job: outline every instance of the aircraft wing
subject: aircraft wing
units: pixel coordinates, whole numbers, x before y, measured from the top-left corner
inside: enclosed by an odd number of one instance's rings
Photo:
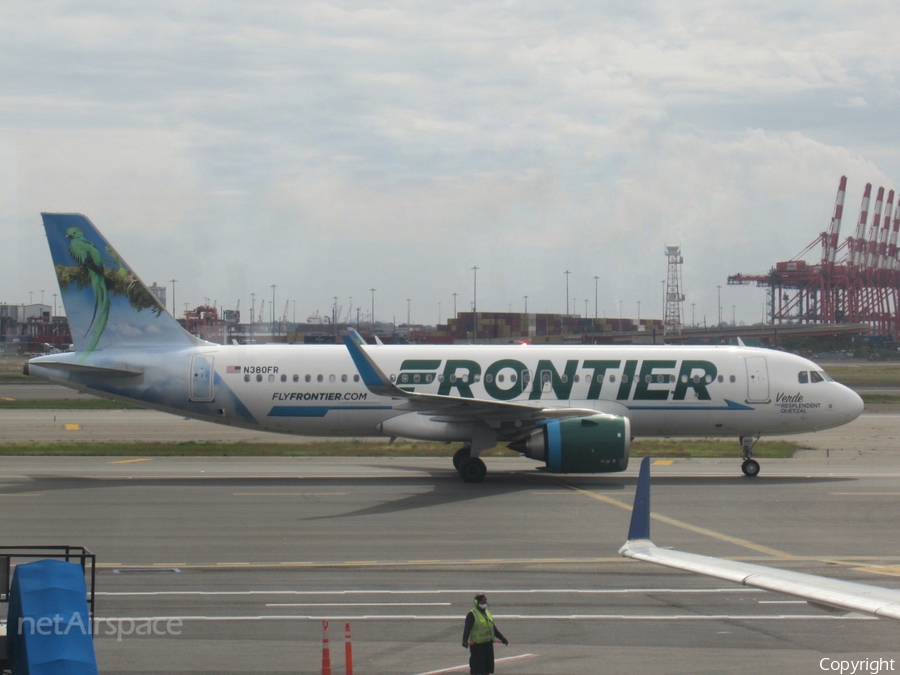
[[[623,556],[672,568],[721,579],[748,586],[781,593],[805,599],[811,604],[828,608],[862,613],[900,621],[900,590],[891,589],[734,561],[656,547],[650,539],[650,492],[649,457],[645,457],[641,465],[628,539],[618,552]]]
[[[343,339],[366,387],[377,395],[400,399],[395,409],[432,415],[436,421],[482,420],[496,428],[506,421],[519,421],[524,423],[510,431],[512,436],[519,437],[543,420],[594,415],[602,414],[593,409],[571,408],[550,408],[534,405],[410,392],[397,387],[373,360],[353,333],[343,334]]]

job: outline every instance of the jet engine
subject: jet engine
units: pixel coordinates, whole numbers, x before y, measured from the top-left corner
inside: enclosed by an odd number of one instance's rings
[[[631,438],[629,418],[598,413],[597,415],[549,420],[527,437],[511,443],[509,448],[533,459],[545,462],[547,471],[557,473],[600,473],[624,471],[628,465]]]

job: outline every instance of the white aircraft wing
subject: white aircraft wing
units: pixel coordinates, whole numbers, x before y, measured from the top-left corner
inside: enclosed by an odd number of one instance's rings
[[[851,582],[695,554],[657,547],[650,539],[650,492],[649,457],[645,457],[641,465],[628,539],[619,551],[622,556],[754,587],[802,598],[813,605],[900,620],[900,591],[866,584]]]
[[[584,408],[551,408],[535,405],[411,392],[398,388],[378,366],[356,338],[355,331],[342,337],[366,387],[375,394],[400,400],[394,409],[434,415],[434,419],[458,421],[468,419],[482,420],[494,426],[506,421],[538,422],[542,420],[575,417],[604,415],[595,410]],[[515,434],[521,436],[531,425],[515,426]]]

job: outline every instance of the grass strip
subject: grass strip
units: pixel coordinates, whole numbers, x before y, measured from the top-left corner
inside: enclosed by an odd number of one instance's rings
[[[861,397],[866,404],[896,404],[900,403],[900,395],[865,394],[861,394]]]
[[[25,443],[0,445],[0,456],[24,455],[33,456],[188,456],[211,457],[227,456],[368,457],[451,457],[460,445],[439,443],[399,441],[389,445],[385,442],[349,441],[325,441],[298,443],[224,443],[202,442],[160,443],[139,442],[93,443]],[[657,457],[684,458],[739,458],[742,452],[736,440],[690,439],[645,439],[632,443],[632,456],[641,457],[648,454]],[[762,458],[789,458],[802,446],[796,443],[781,441],[760,441],[754,451],[754,456]],[[519,454],[507,449],[495,449],[483,453],[483,456],[513,457]]]
[[[138,406],[110,400],[99,399],[93,398],[42,400],[26,400],[22,399],[8,400],[0,399],[0,409],[53,409],[68,410],[72,409],[87,410],[124,409],[143,409]]]

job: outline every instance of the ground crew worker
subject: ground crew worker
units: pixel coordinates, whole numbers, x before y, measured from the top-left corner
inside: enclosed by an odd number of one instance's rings
[[[470,659],[469,663],[471,675],[486,675],[494,673],[494,660],[493,641],[500,640],[504,645],[508,645],[508,641],[495,626],[492,614],[488,608],[487,599],[484,594],[477,594],[474,599],[473,608],[466,616],[462,643],[462,647],[468,647],[470,651]]]

